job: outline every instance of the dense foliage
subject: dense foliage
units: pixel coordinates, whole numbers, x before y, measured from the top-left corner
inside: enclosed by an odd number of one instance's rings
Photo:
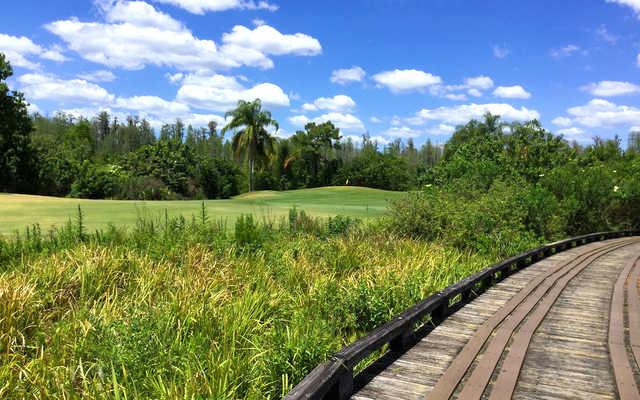
[[[584,148],[567,142],[545,130],[537,122],[504,124],[495,116],[487,115],[484,121],[473,121],[459,128],[445,147],[443,159],[431,172],[428,183],[422,190],[394,203],[389,223],[393,230],[402,234],[434,240],[444,240],[459,247],[483,251],[499,251],[506,255],[521,242],[546,241],[563,237],[599,231],[640,228],[640,154],[631,141],[627,151],[621,150],[619,139],[607,140],[595,139],[594,144]]]
[[[278,399],[316,365],[338,349],[420,299],[487,265],[493,259],[422,241],[392,236],[345,216],[322,220],[311,218],[302,211],[292,210],[285,220],[257,222],[250,216],[241,216],[232,232],[208,215],[204,209],[191,219],[165,218],[140,220],[131,231],[112,227],[96,233],[86,232],[81,209],[75,221],[53,232],[43,232],[36,225],[15,240],[0,241],[0,397],[4,399],[41,398]]]

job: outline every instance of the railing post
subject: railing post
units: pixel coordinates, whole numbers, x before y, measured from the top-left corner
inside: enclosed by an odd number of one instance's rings
[[[389,342],[389,347],[391,351],[399,352],[403,352],[407,349],[410,344],[413,335],[411,329],[406,329],[399,335],[395,338]]]
[[[353,370],[346,365],[344,363],[342,360],[338,360],[342,362],[342,371],[338,378],[335,384],[328,392],[324,397],[324,399],[331,400],[335,399],[338,400],[346,400],[350,398],[353,393],[354,383],[353,374]]]

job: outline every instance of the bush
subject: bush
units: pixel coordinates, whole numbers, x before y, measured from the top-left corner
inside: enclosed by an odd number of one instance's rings
[[[116,166],[110,165],[98,166],[85,160],[81,165],[74,181],[71,186],[71,191],[70,195],[73,197],[95,199],[101,199],[113,197],[117,192],[122,179],[120,169]]]
[[[169,200],[173,198],[167,186],[160,180],[151,176],[132,176],[125,179],[121,185],[117,195],[117,198],[135,200]]]
[[[428,188],[423,192],[413,193],[393,203],[388,221],[391,230],[404,235],[447,242],[461,249],[469,249],[483,253],[507,256],[529,248],[542,241],[563,236],[563,226],[558,204],[550,193],[540,187],[529,185],[521,181],[511,182],[496,181],[487,192],[479,191],[462,191],[458,188]]]

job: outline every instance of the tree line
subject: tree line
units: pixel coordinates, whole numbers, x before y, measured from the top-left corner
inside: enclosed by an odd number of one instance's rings
[[[405,142],[399,139],[382,145],[365,135],[357,142],[342,136],[340,130],[330,122],[310,123],[290,137],[281,139],[273,134],[279,127],[269,111],[263,109],[260,100],[239,101],[236,108],[225,114],[226,125],[221,127],[213,120],[205,127],[186,125],[180,120],[164,125],[156,133],[147,120],[131,116],[122,121],[104,111],[92,118],[78,118],[62,113],[49,117],[38,114],[29,115],[23,94],[9,89],[6,81],[12,74],[11,67],[0,52],[0,191],[87,198],[158,199],[227,198],[248,190],[287,190],[333,185],[351,185],[403,191],[451,181],[458,176],[469,174],[476,176],[470,183],[478,186],[505,166],[489,162],[509,149],[514,152],[508,158],[514,165],[523,163],[521,151],[526,151],[527,166],[521,173],[533,177],[549,166],[564,163],[578,155],[613,145],[620,154],[620,143],[599,142],[587,147],[571,144],[545,130],[537,122],[504,124],[495,116],[487,115],[484,122],[473,121],[459,128],[444,146],[428,141],[418,148],[410,138]],[[468,148],[469,141],[476,143],[472,153],[454,157],[461,147]],[[480,135],[479,131],[501,132],[499,141]],[[640,148],[637,133],[629,137],[629,149]],[[540,165],[530,166],[531,157],[537,157]]]
[[[360,144],[342,137],[339,129],[330,122],[309,124],[289,138],[276,138],[270,128],[278,129],[278,124],[262,106],[260,100],[239,102],[236,108],[226,114],[227,125],[220,127],[212,120],[206,128],[186,125],[180,120],[162,126],[157,134],[147,120],[131,116],[122,121],[104,111],[90,119],[78,118],[62,113],[49,117],[38,114],[29,115],[23,94],[8,88],[6,81],[12,74],[11,66],[0,53],[0,156],[0,191],[87,198],[154,199],[226,198],[248,190],[287,190],[332,185],[358,185],[393,190],[406,190],[418,185],[417,177],[437,162],[442,154],[442,147],[429,142],[417,149],[412,140],[402,143],[398,140],[384,147],[364,136]]]

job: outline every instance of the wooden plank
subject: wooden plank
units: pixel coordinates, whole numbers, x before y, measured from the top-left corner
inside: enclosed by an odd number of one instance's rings
[[[640,246],[636,245],[631,250],[617,251],[589,265],[574,277],[560,293],[538,328],[531,330],[532,336],[529,349],[526,353],[513,395],[515,399],[616,399],[606,341],[608,300],[604,301],[611,294],[620,263],[632,253],[640,253]],[[592,243],[554,255],[512,275],[496,285],[449,317],[429,334],[374,377],[351,398],[362,400],[385,399],[425,399],[433,390],[440,378],[474,336],[478,329],[534,281],[557,270],[559,265],[568,264],[586,252],[591,253],[602,247],[603,243]],[[506,357],[502,356],[484,397],[488,398],[494,387],[496,379]],[[605,244],[620,243],[625,239],[606,241]],[[462,380],[464,386],[471,374],[467,372]],[[468,371],[472,371],[479,361],[475,359]],[[458,387],[452,398],[457,398],[461,391]],[[485,345],[481,349],[478,359],[482,358]],[[508,345],[506,355],[512,349]],[[522,323],[529,322],[528,316]]]

